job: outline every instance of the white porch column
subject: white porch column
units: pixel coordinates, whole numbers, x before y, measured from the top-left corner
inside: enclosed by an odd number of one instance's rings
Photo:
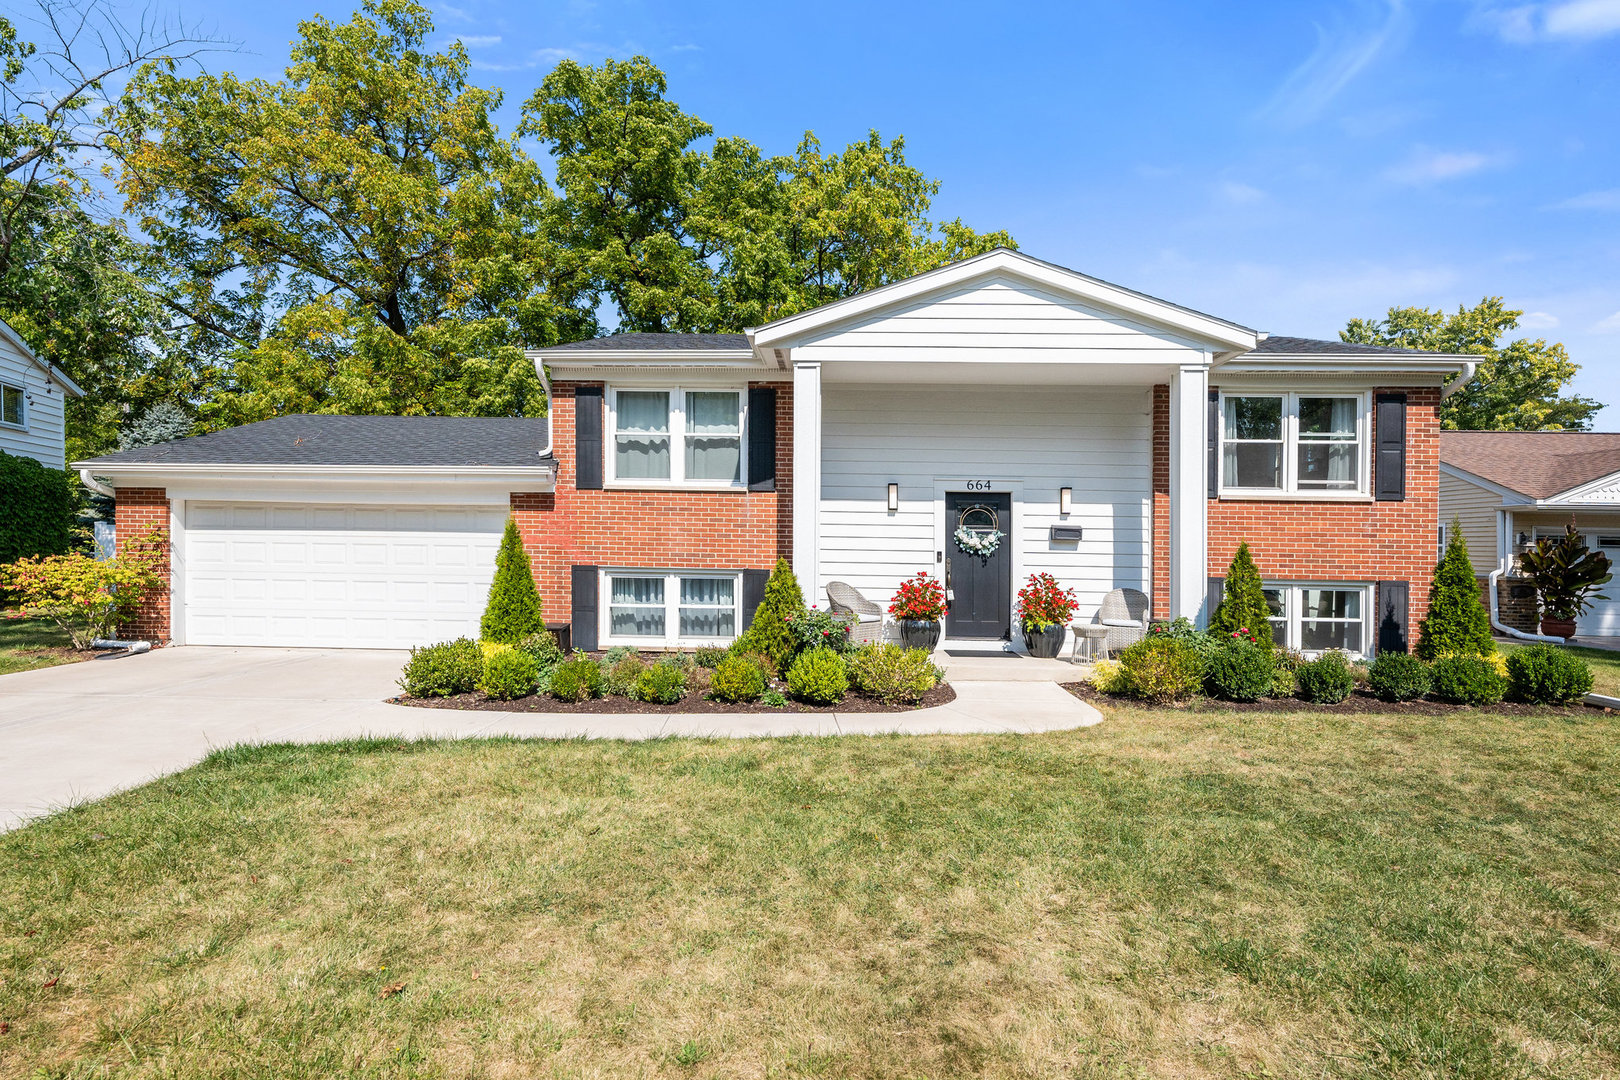
[[[821,373],[820,363],[794,363],[792,509],[793,568],[807,604],[823,604],[821,584],[819,580],[819,508],[821,485],[822,430]]]
[[[1170,616],[1188,618],[1203,626],[1208,613],[1202,611],[1207,589],[1207,462],[1208,370],[1202,365],[1181,366],[1172,376],[1170,387],[1170,564]]]

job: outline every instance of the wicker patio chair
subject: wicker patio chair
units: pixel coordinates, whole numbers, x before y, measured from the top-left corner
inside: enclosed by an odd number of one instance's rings
[[[853,616],[854,622],[851,631],[851,641],[862,644],[882,642],[884,634],[883,611],[881,606],[865,598],[858,590],[844,582],[835,581],[828,584],[829,607],[834,614],[845,614]]]
[[[1137,589],[1119,588],[1106,594],[1093,621],[1109,628],[1104,645],[1105,656],[1114,656],[1128,646],[1145,638],[1150,616],[1150,601],[1147,595]]]

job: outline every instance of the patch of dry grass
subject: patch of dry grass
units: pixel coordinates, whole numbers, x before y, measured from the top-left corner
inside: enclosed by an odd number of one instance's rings
[[[0,1074],[48,1076],[524,1077],[529,1076],[1604,1076],[1620,1071],[1620,913],[1614,893],[1620,721],[1598,713],[1573,722],[1472,715],[1426,720],[1119,711],[1090,731],[1029,738],[908,738],[757,741],[380,743],[225,750],[194,769],[0,838]]]

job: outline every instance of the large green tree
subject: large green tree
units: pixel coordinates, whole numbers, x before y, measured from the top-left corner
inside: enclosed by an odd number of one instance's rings
[[[1561,343],[1524,339],[1503,342],[1501,338],[1516,328],[1523,311],[1508,309],[1501,297],[1487,297],[1472,308],[1459,307],[1454,314],[1417,307],[1391,307],[1383,319],[1352,319],[1340,336],[1344,342],[1473,354],[1481,359],[1472,380],[1441,404],[1441,418],[1444,428],[1468,430],[1587,430],[1602,404],[1564,391],[1579,369]]]
[[[213,427],[291,412],[517,415],[543,412],[538,383],[521,349],[589,335],[595,319],[550,257],[542,220],[552,197],[538,168],[490,119],[502,95],[467,83],[468,57],[459,43],[435,53],[426,44],[433,25],[426,10],[407,0],[371,0],[347,23],[317,17],[301,23],[283,80],[239,79],[231,74],[181,77],[163,66],[148,67],[132,84],[119,114],[120,187],[164,269],[160,294],[197,350],[219,359],[222,387],[199,411]]]

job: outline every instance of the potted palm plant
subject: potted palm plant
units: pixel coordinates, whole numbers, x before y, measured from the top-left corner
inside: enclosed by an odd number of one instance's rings
[[[1078,605],[1073,589],[1062,589],[1052,575],[1045,573],[1032,574],[1018,594],[1018,611],[1026,645],[1031,655],[1040,658],[1055,658],[1061,650],[1069,621]]]
[[[1532,549],[1523,554],[1520,559],[1522,571],[1534,584],[1541,615],[1540,627],[1543,634],[1567,638],[1575,635],[1577,618],[1592,606],[1594,601],[1609,599],[1595,590],[1612,579],[1611,562],[1602,552],[1589,550],[1572,522],[1563,536],[1540,538]]]
[[[888,610],[895,620],[902,644],[907,648],[923,648],[932,651],[937,645],[941,632],[941,624],[946,608],[945,591],[942,584],[925,572],[920,572],[913,577],[905,580],[898,589]]]

